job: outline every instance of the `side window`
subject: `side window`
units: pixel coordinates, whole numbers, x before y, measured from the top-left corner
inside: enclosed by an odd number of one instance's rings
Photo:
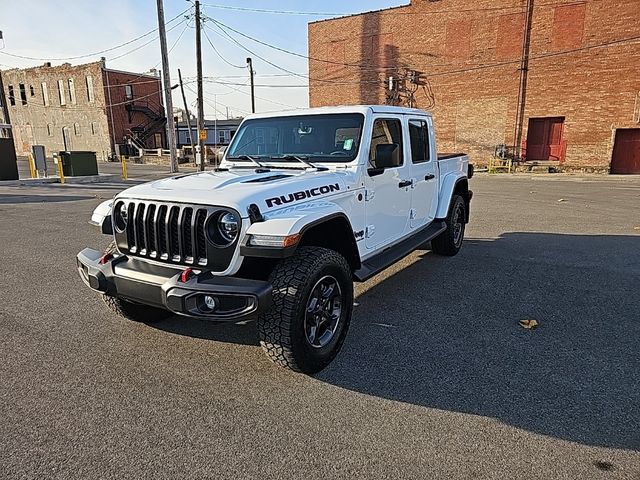
[[[402,133],[401,121],[397,119],[377,119],[374,123],[372,135],[369,160],[372,165],[375,158],[377,145],[382,144],[397,144],[400,154],[400,165],[403,164],[402,154],[403,150]]]
[[[421,163],[430,161],[429,134],[427,122],[420,120],[409,120],[409,131],[411,147],[412,164]]]

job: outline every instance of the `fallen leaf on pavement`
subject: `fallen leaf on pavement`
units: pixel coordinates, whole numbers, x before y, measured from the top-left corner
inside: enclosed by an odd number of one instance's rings
[[[533,319],[528,319],[524,320],[520,320],[519,322],[520,326],[526,329],[535,329],[538,325],[538,324],[537,320]]]

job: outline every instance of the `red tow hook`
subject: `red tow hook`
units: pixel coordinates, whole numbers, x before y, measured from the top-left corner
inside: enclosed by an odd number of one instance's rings
[[[182,272],[180,276],[180,280],[182,283],[186,283],[190,278],[193,273],[193,269],[189,267]]]
[[[114,258],[113,254],[111,253],[104,253],[99,259],[98,263],[101,265],[103,265],[110,261],[110,260]]]

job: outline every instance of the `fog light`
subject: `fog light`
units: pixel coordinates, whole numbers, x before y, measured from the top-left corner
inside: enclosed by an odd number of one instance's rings
[[[215,298],[211,296],[205,294],[204,299],[204,303],[207,308],[212,311],[216,309],[217,303]]]

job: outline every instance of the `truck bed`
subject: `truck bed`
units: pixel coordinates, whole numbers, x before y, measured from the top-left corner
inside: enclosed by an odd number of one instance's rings
[[[448,173],[459,171],[467,175],[468,171],[469,160],[467,155],[463,153],[438,153],[438,165],[441,177],[442,178]]]

